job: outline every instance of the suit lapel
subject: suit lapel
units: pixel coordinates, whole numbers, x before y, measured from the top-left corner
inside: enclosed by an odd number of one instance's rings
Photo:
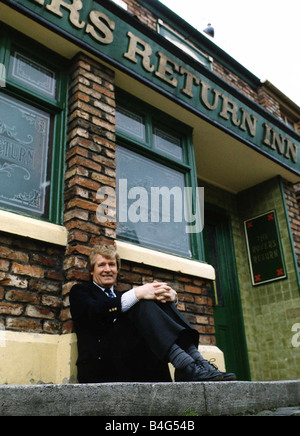
[[[99,298],[103,299],[107,299],[111,298],[107,296],[104,291],[93,283],[90,283],[89,286],[90,291],[92,296],[96,299],[100,299]],[[123,294],[121,292],[117,291],[114,288],[114,292],[117,297],[119,297]]]

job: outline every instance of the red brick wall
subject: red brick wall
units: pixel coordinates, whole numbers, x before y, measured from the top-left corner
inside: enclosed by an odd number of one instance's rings
[[[248,85],[245,81],[222,65],[221,64],[214,61],[212,65],[213,71],[213,72],[224,80],[232,86],[237,89],[249,98],[257,103],[258,101],[258,97],[257,90],[254,89]]]
[[[63,276],[63,263],[64,249],[24,238],[1,233],[0,238],[0,329],[41,333],[60,334],[61,330],[60,312],[62,305],[61,295]]]
[[[258,103],[267,110],[273,115],[278,118],[281,118],[281,112],[279,103],[270,95],[269,95],[265,89],[262,88],[258,90]]]
[[[149,27],[155,31],[157,30],[157,18],[159,17],[156,17],[148,10],[139,4],[137,1],[133,0],[124,0],[126,1],[124,2],[128,4],[128,11],[138,18],[141,22]]]
[[[295,252],[297,260],[299,272],[300,270],[300,219],[299,206],[297,202],[296,194],[294,188],[292,184],[284,180],[283,185],[285,198],[288,214],[292,235],[293,239]]]

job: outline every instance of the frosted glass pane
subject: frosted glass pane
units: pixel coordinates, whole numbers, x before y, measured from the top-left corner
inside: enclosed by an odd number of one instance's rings
[[[9,76],[15,79],[43,94],[50,97],[55,98],[56,94],[56,78],[55,72],[37,62],[30,58],[16,51],[15,51],[10,59],[10,63]]]
[[[128,135],[137,138],[142,141],[145,141],[145,123],[143,117],[139,115],[121,107],[118,107],[116,114],[116,122],[117,130],[122,131]]]
[[[50,115],[29,105],[12,98],[0,95],[0,206],[10,209],[23,211],[34,215],[41,216],[45,213],[46,193],[50,184],[47,180],[47,173],[48,153],[50,129]]]
[[[158,128],[153,128],[154,140],[154,148],[165,154],[166,154],[177,160],[183,161],[183,155],[181,142],[180,138],[172,135]]]
[[[117,232],[119,238],[153,248],[187,257],[191,257],[189,236],[186,232],[184,187],[185,183],[184,174],[124,148],[119,146],[117,150],[117,187],[118,209]]]

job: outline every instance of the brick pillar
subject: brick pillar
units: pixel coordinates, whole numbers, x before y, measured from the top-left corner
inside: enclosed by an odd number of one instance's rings
[[[286,180],[283,180],[283,185],[285,198],[290,225],[294,243],[294,247],[297,259],[298,268],[300,273],[300,220],[299,207],[295,190],[294,186]]]
[[[278,118],[281,119],[281,112],[279,103],[269,94],[268,94],[266,90],[263,87],[258,90],[258,103],[267,110],[273,115]]]
[[[71,327],[67,295],[75,281],[88,280],[89,276],[86,269],[88,256],[92,247],[98,243],[103,242],[113,243],[116,238],[116,223],[111,220],[98,222],[97,209],[101,200],[96,198],[100,188],[101,193],[109,193],[111,201],[110,205],[115,207],[115,188],[116,184],[115,163],[116,144],[115,135],[115,103],[114,72],[84,55],[79,53],[74,60],[70,78],[68,132],[67,141],[65,187],[65,225],[68,231],[68,244],[64,264],[66,282],[63,289],[65,309],[61,312],[62,321],[65,322],[64,333],[70,331]]]

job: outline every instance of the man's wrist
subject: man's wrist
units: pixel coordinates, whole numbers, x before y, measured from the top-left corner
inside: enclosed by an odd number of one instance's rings
[[[121,300],[122,312],[126,312],[127,311],[136,304],[137,304],[139,300],[137,299],[135,294],[134,289],[131,290],[126,292],[122,295]]]
[[[140,300],[143,298],[143,294],[141,290],[141,287],[137,287],[133,289],[136,297],[139,301]]]

